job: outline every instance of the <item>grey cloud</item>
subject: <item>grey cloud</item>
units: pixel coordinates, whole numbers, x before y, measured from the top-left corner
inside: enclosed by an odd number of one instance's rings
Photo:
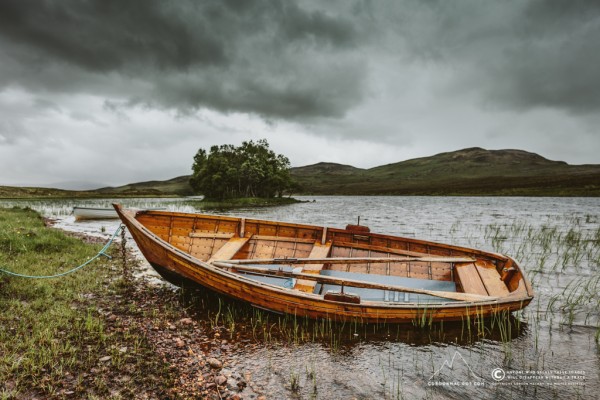
[[[306,10],[292,2],[242,1],[185,1],[169,2],[145,0],[121,1],[108,0],[68,1],[51,1],[7,0],[0,3],[0,55],[9,61],[0,66],[3,78],[0,83],[6,86],[17,84],[34,91],[39,90],[74,92],[91,92],[109,97],[126,98],[130,104],[144,104],[160,108],[196,109],[204,107],[226,112],[244,111],[270,117],[295,118],[342,115],[362,99],[365,74],[365,65],[350,53],[360,40],[351,22],[343,17],[333,16],[318,10]]]
[[[600,110],[600,21],[600,3],[596,1],[543,1],[537,0],[528,5],[516,30],[516,37],[521,40],[509,50],[509,58],[513,63],[503,63],[505,74],[515,78],[507,80],[509,84],[502,94],[510,100],[514,100],[517,106],[537,105],[561,108],[577,113],[592,113]]]
[[[453,79],[448,79],[449,96],[460,91],[471,90],[477,92],[485,104],[521,111],[542,107],[562,109],[574,113],[592,113],[600,110],[600,3],[596,1],[548,1],[544,0],[514,1],[498,2],[462,1],[405,2],[392,11],[377,2],[379,18],[387,20],[387,25],[392,26],[397,35],[391,38],[391,46],[409,62],[425,62],[453,72]]]
[[[600,110],[600,3],[596,1],[516,0],[499,2],[406,0],[397,2],[343,1],[322,2],[309,0],[300,2],[248,0],[205,1],[114,0],[60,1],[4,0],[0,4],[0,86],[20,85],[34,91],[95,93],[119,104],[141,105],[193,114],[200,107],[226,112],[249,112],[268,118],[300,119],[340,117],[369,100],[372,67],[376,63],[396,63],[398,69],[420,62],[434,67],[431,73],[450,71],[443,87],[422,87],[423,91],[437,90],[445,98],[470,90],[478,95],[482,104],[522,111],[540,107],[551,107],[575,113],[592,113]]]

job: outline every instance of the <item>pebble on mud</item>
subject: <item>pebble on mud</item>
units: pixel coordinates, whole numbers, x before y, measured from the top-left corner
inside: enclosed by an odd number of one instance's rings
[[[223,375],[219,375],[216,379],[215,382],[220,386],[222,386],[226,384],[228,379],[224,376]]]

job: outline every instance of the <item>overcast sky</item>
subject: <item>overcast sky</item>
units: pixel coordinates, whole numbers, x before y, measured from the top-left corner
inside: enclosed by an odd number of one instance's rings
[[[82,181],[110,185],[187,175],[197,148],[266,138],[276,152],[286,154],[294,167],[324,161],[337,162],[365,168],[470,147],[522,149],[574,164],[600,163],[600,1],[367,1],[300,1],[26,0],[1,0],[0,5],[0,184],[48,184],[67,181]]]

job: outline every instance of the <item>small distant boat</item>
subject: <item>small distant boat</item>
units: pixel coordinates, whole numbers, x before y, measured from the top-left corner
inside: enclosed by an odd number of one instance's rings
[[[119,217],[117,213],[114,208],[106,208],[84,207],[73,207],[73,213],[76,220],[104,219],[118,219]]]
[[[164,279],[177,285],[192,282],[218,293],[249,303],[258,308],[305,317],[368,322],[397,322],[465,320],[519,310],[528,305],[534,297],[533,288],[514,259],[500,254],[414,239],[371,233],[366,226],[349,225],[344,229],[222,216],[156,211],[136,211],[113,205],[148,261]]]
[[[88,207],[73,207],[73,213],[77,221],[82,220],[109,219],[117,219],[119,218],[118,214],[114,208]],[[151,208],[147,210],[163,210],[166,208]]]

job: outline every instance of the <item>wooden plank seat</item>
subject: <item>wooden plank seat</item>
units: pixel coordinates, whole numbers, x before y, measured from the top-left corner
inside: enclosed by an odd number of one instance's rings
[[[327,258],[331,252],[332,242],[327,242],[323,244],[319,241],[315,241],[314,245],[310,253],[307,258],[313,258],[318,259]],[[315,286],[317,282],[303,279],[298,279],[294,285],[294,289],[300,290],[309,293],[313,293]],[[324,264],[320,263],[321,264],[307,264],[303,265],[301,272],[305,273],[316,274],[320,274],[323,268]]]
[[[468,293],[501,297],[509,294],[509,291],[493,263],[479,259],[476,263],[460,264],[456,264],[456,271],[464,292]]]
[[[209,262],[217,260],[228,260],[232,259],[235,255],[252,237],[231,237],[219,250],[212,255],[208,261]]]
[[[465,263],[463,264],[456,264],[455,269],[464,292],[467,293],[482,295],[489,295],[478,273],[474,263]]]
[[[480,277],[486,288],[489,295],[492,296],[497,296],[499,297],[508,295],[509,291],[506,285],[502,280],[500,275],[497,270],[494,264],[488,261],[478,260],[475,264]]]
[[[455,282],[394,276],[374,274],[367,274],[333,270],[322,270],[321,275],[336,277],[344,279],[351,279],[384,284],[395,285],[418,289],[449,292],[456,292],[456,286]],[[394,291],[349,287],[345,287],[343,291],[360,296],[361,300],[395,302],[408,302],[412,303],[437,302],[441,301],[441,298],[429,295]],[[339,285],[321,284],[317,284],[314,290],[315,294],[324,294],[328,291],[340,292],[341,288]],[[445,301],[453,301],[448,299],[443,299]]]

